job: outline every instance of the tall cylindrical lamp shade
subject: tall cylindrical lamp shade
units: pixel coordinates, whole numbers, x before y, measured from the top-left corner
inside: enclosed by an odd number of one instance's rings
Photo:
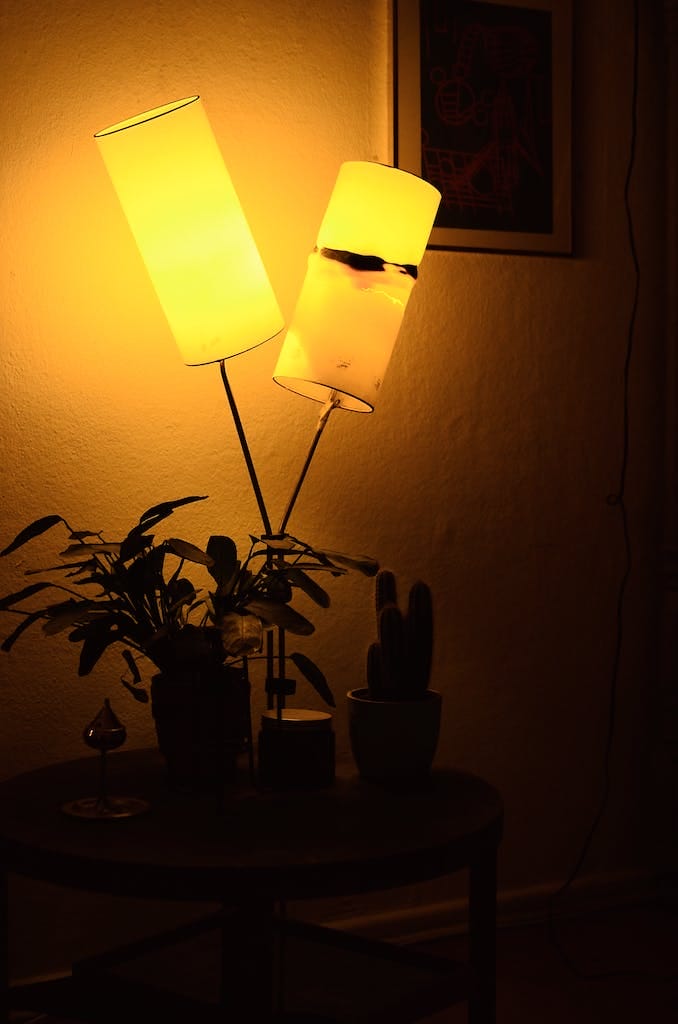
[[[193,96],[149,110],[98,132],[94,136],[185,364],[196,365],[219,361],[256,346],[276,335],[283,328],[283,317],[200,98]]]
[[[379,163],[353,161],[342,164],[318,236],[316,248],[309,258],[306,278],[274,372],[275,381],[293,391],[324,404],[331,396],[341,408],[369,413],[374,407],[426,246],[440,201],[440,193],[433,186],[413,174]]]

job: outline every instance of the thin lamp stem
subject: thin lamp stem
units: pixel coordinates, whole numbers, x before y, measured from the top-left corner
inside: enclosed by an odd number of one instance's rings
[[[281,685],[283,687],[286,676],[285,632],[283,628],[278,628],[278,656],[279,664],[278,668]],[[282,712],[285,705],[285,693],[282,688],[276,695],[276,704],[277,718],[282,720]]]
[[[267,667],[266,676],[267,682],[273,682],[275,671],[275,661],[274,638],[273,632],[270,629],[266,634],[266,661]],[[274,692],[267,688],[267,709],[273,709],[275,702]]]
[[[229,404],[232,416],[236,429],[254,493],[262,520],[265,535],[271,535],[271,525],[260,487],[242,423],[231,387],[227,377],[225,360],[221,358],[220,363],[221,377]]]
[[[316,430],[298,480],[290,499],[279,528],[279,534],[284,534],[290,517],[309,468],[321,436],[331,413],[333,409],[337,407],[340,400],[333,390],[322,409],[316,426]]]

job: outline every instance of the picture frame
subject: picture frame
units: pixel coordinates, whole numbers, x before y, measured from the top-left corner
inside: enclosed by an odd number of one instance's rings
[[[572,0],[393,0],[394,84],[394,165],[423,177],[441,190],[442,198],[428,249],[462,249],[531,254],[570,255],[572,251],[572,163],[571,159],[572,57]]]

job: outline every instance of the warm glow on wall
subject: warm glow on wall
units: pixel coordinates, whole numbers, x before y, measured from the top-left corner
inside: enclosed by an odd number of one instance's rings
[[[283,328],[283,318],[220,151],[199,97],[194,96],[147,111],[96,133],[95,138],[184,361],[191,366],[217,361],[237,354],[270,339]]]
[[[276,381],[291,390],[322,403],[333,397],[337,406],[354,411],[372,412],[394,345],[440,201],[439,191],[417,176],[386,165],[368,162],[343,163],[318,234],[316,250],[309,258],[305,281],[274,374]]]

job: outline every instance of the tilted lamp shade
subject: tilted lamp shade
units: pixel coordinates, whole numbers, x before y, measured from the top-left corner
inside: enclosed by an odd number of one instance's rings
[[[370,413],[375,403],[431,231],[441,196],[431,184],[408,172],[377,163],[352,161],[342,164],[317,239],[316,250],[310,255],[304,284],[274,372],[274,379],[286,388],[324,404],[332,396],[341,408]]]
[[[228,358],[268,340],[283,328],[282,315],[222,156],[198,95],[152,109],[96,133],[95,138],[185,364],[198,365]]]

